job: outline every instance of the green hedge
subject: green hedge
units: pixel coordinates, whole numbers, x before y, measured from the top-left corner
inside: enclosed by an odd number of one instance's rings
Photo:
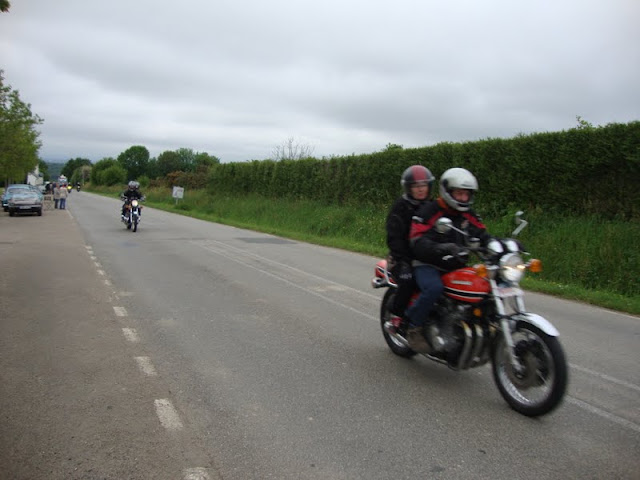
[[[623,124],[611,124],[600,127],[584,127],[557,132],[522,135],[509,139],[491,138],[474,142],[454,143],[447,142],[428,147],[404,149],[393,146],[382,152],[334,158],[274,161],[270,160],[220,164],[212,167],[207,187],[213,192],[233,195],[254,193],[271,198],[305,198],[331,204],[361,204],[387,207],[400,192],[399,178],[404,169],[413,164],[424,164],[437,176],[453,166],[468,168],[477,176],[480,186],[476,204],[478,210],[486,215],[501,215],[515,208],[533,209],[542,213],[593,214],[610,218],[640,220],[640,121]]]

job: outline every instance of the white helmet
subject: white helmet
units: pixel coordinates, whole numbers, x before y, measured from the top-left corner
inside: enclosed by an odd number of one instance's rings
[[[468,211],[473,203],[475,193],[478,188],[478,183],[474,175],[467,170],[462,168],[451,168],[444,172],[440,179],[439,185],[440,195],[451,208],[461,212]],[[464,189],[470,191],[469,201],[465,203],[461,202],[454,199],[451,194],[452,189]]]

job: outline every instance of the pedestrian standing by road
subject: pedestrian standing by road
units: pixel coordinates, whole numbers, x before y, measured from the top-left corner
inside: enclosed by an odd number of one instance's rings
[[[53,190],[54,206],[55,209],[58,209],[60,198],[60,188],[58,184],[54,182],[53,186]]]
[[[59,208],[62,209],[66,209],[66,200],[68,196],[69,192],[66,185],[62,185],[59,189]]]

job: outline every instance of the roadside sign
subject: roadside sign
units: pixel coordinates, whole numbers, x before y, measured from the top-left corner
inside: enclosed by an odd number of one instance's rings
[[[178,199],[182,199],[184,195],[184,189],[185,188],[181,187],[174,186],[173,188],[172,197]]]

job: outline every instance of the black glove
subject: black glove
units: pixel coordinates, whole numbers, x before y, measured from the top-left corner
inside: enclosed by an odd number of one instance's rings
[[[401,282],[406,282],[410,281],[413,277],[413,268],[408,262],[404,261],[400,261],[394,265],[391,270],[394,279]]]
[[[469,252],[461,247],[455,244],[449,243],[442,246],[446,245],[446,250],[449,252],[442,257],[442,263],[444,268],[448,271],[450,271],[464,267],[467,263],[469,258]]]

